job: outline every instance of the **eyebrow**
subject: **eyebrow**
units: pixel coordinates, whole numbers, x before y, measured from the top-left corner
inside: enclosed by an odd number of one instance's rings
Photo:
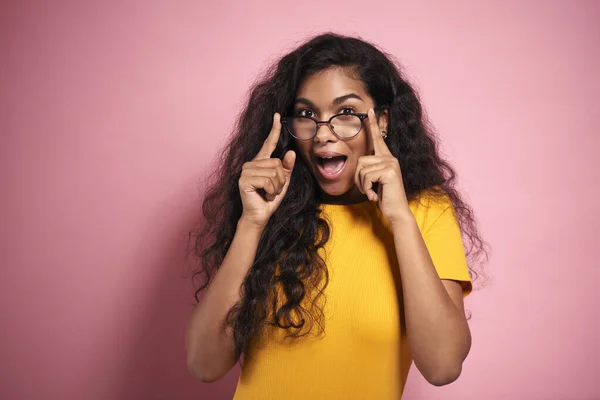
[[[354,93],[350,93],[339,97],[333,100],[333,106],[338,105],[349,99],[357,99],[363,102],[365,101],[358,95]],[[315,108],[314,104],[309,100],[305,98],[296,98],[293,104],[302,103],[311,107]]]

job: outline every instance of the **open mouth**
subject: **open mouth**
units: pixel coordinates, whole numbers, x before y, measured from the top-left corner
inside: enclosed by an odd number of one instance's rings
[[[347,156],[338,156],[327,158],[317,157],[317,169],[322,176],[328,180],[332,180],[338,178],[345,167],[347,162]]]

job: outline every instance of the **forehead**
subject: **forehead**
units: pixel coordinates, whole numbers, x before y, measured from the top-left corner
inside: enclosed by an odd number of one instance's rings
[[[306,77],[298,89],[296,97],[301,97],[309,99],[314,102],[329,102],[338,97],[352,93],[358,94],[362,98],[366,100],[371,98],[368,95],[363,83],[356,75],[353,71],[346,68],[335,67],[314,73]]]

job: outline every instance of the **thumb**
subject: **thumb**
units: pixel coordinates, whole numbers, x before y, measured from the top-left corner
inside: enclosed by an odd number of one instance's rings
[[[282,161],[282,164],[286,174],[290,175],[294,167],[296,158],[296,154],[294,151],[290,150],[291,151],[286,152]]]

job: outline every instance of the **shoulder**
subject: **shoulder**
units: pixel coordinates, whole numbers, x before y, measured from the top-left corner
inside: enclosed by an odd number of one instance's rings
[[[413,199],[409,201],[409,205],[412,212],[422,233],[427,232],[440,218],[445,217],[455,220],[454,206],[448,194],[439,186],[426,189],[418,193]]]

